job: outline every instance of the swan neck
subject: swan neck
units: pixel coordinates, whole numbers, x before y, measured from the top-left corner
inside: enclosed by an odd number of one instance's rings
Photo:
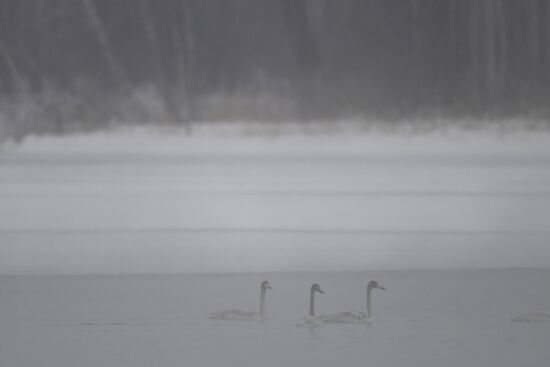
[[[261,291],[260,299],[259,312],[260,316],[263,317],[265,316],[265,301],[267,288],[262,288]]]
[[[309,316],[312,316],[312,318],[315,314],[315,292],[312,288],[310,295],[310,301],[309,312]]]
[[[366,304],[367,308],[367,316],[369,319],[372,315],[371,294],[372,288],[368,287],[370,288],[367,288]]]

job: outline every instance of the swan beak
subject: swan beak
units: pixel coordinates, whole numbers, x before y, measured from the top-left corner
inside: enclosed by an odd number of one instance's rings
[[[268,284],[267,289],[273,289],[271,285],[269,285]]]
[[[386,288],[382,286],[379,286],[379,289],[384,290],[386,290]]]
[[[320,289],[319,289],[318,292],[322,294],[326,293],[322,290]]]

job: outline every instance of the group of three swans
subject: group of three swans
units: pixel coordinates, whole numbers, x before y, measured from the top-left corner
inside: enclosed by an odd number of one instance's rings
[[[366,297],[366,312],[358,311],[348,311],[325,315],[315,316],[315,297],[316,293],[324,294],[324,292],[316,282],[311,287],[310,292],[309,313],[297,324],[300,326],[319,326],[324,323],[334,323],[359,322],[369,320],[372,316],[371,293],[373,289],[377,289],[386,290],[376,281],[370,281],[367,286]],[[260,296],[259,311],[248,311],[233,309],[210,314],[209,318],[218,320],[252,320],[257,319],[266,320],[265,303],[267,290],[272,288],[268,281],[263,281],[260,286]]]

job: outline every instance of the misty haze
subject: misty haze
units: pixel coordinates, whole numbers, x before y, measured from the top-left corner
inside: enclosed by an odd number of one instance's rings
[[[543,366],[550,358],[550,70],[550,6],[545,0],[341,0],[0,0],[0,366],[385,366]]]

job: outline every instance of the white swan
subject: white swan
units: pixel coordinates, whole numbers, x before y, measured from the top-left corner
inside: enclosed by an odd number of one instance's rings
[[[217,320],[257,320],[255,319],[266,320],[265,303],[266,293],[267,289],[272,289],[272,288],[268,281],[263,281],[260,286],[260,297],[259,312],[255,311],[250,311],[235,309],[226,310],[219,312],[209,314],[209,318]]]
[[[531,313],[516,315],[512,317],[512,321],[519,322],[550,322],[550,313],[542,312],[533,312],[535,313]]]
[[[327,323],[337,323],[356,322],[360,322],[369,320],[372,316],[371,295],[371,290],[376,289],[386,290],[376,281],[370,281],[367,286],[366,307],[366,312],[358,311],[353,311],[341,312],[333,314],[319,316],[320,319]]]
[[[323,325],[323,321],[319,317],[315,316],[315,293],[319,293],[324,294],[319,285],[315,283],[311,286],[310,293],[310,297],[309,310],[308,315],[303,317],[297,324],[298,326],[307,327],[315,327]]]

